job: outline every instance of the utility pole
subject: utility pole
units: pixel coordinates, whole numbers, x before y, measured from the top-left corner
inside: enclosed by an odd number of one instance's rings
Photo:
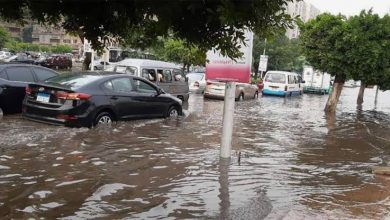
[[[224,107],[223,114],[223,125],[221,141],[220,157],[223,158],[230,158],[231,154],[233,129],[234,119],[235,96],[236,84],[236,82],[226,82],[225,89]]]
[[[264,42],[263,56],[265,56],[266,50],[267,40],[265,37]],[[260,73],[260,78],[263,78],[263,70],[261,70]],[[260,66],[260,61],[259,64]],[[260,59],[261,61],[261,58]]]

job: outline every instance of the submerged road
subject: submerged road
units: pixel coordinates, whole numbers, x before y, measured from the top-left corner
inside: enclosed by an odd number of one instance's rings
[[[367,89],[363,110],[356,110],[356,96],[359,88],[345,88],[342,95],[338,113],[334,116],[326,116],[323,111],[328,96],[308,95],[288,98],[268,97],[236,103],[236,113],[233,143],[232,160],[219,160],[219,154],[223,101],[204,100],[200,95],[192,95],[186,108],[186,116],[176,120],[162,119],[121,122],[111,128],[90,129],[76,129],[46,125],[23,120],[20,115],[5,116],[0,123],[0,218],[91,219],[99,218],[158,219],[196,218],[209,219],[377,219],[390,218],[390,179],[372,175],[369,168],[376,165],[387,165],[390,161],[390,92],[380,93],[378,104],[374,105],[375,90]]]

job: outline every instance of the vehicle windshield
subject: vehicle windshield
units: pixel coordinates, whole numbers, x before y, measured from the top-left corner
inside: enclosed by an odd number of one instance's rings
[[[64,86],[69,87],[72,89],[75,89],[83,86],[100,78],[102,77],[99,75],[92,75],[72,74],[68,74],[66,75],[61,75],[53,77],[45,81],[46,83],[51,84],[55,84]]]
[[[130,75],[132,75],[136,76],[137,72],[137,68],[132,66],[121,66],[117,65],[119,66],[115,66],[113,69],[114,72],[123,73]]]
[[[194,80],[198,81],[202,80],[204,76],[202,75],[204,74],[198,73],[190,73],[185,76],[188,77],[189,80]]]
[[[282,73],[268,73],[265,79],[266,82],[279,83],[286,83],[286,75]]]

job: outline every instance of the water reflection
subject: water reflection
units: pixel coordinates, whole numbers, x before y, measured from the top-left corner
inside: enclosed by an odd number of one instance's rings
[[[327,97],[312,95],[289,98],[263,97],[258,100],[237,102],[233,141],[233,158],[229,160],[219,160],[219,147],[222,119],[223,102],[203,99],[201,95],[192,95],[185,109],[186,116],[178,120],[159,119],[122,122],[112,128],[92,129],[72,129],[41,124],[22,120],[19,115],[7,116],[0,122],[0,212],[2,218],[24,219],[28,218],[93,219],[97,218],[118,219],[191,219],[195,218],[218,219],[329,219],[341,218],[382,219],[388,217],[390,205],[389,179],[373,176],[368,169],[375,165],[388,165],[390,158],[390,112],[389,93],[380,93],[376,108],[370,98],[375,91],[367,90],[365,103],[360,111],[355,108],[357,89],[344,89],[337,115],[326,115],[323,110]],[[239,151],[242,157],[238,163]]]

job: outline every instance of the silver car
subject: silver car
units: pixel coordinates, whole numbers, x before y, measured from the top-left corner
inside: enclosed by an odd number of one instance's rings
[[[236,85],[235,98],[237,101],[241,101],[245,99],[257,99],[259,94],[258,87],[254,85],[247,83],[237,83]],[[213,81],[207,81],[206,86],[204,92],[204,97],[207,98],[220,99],[224,99],[225,91],[225,82]]]
[[[189,88],[190,92],[194,93],[203,94],[206,86],[206,77],[204,73],[203,73],[191,72],[193,73],[188,73],[186,76],[188,80]]]

